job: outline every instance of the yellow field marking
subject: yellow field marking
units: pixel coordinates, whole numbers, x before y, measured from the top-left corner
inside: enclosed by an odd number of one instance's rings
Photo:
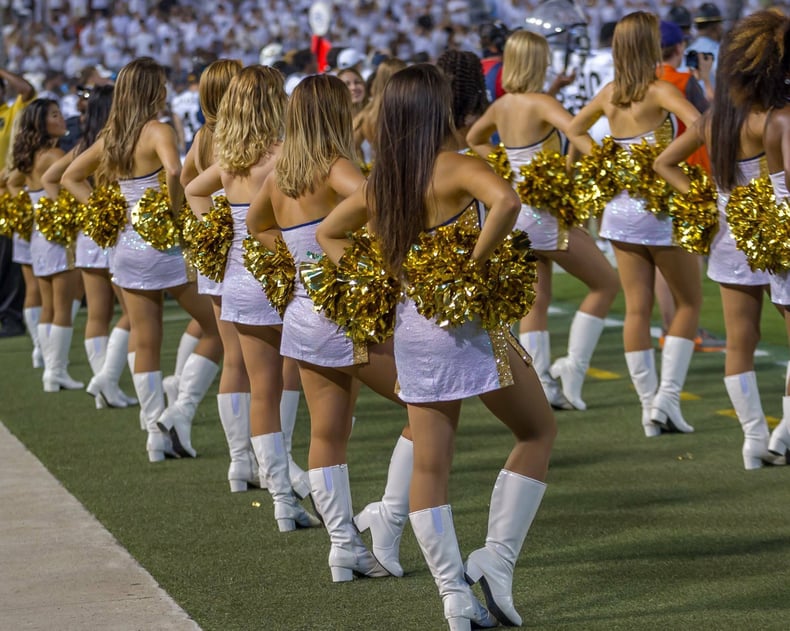
[[[698,395],[691,393],[683,391],[680,396],[681,401],[696,401],[701,399],[702,398]]]
[[[614,380],[622,378],[620,374],[613,372],[595,368],[590,368],[588,369],[586,374],[590,377],[594,379],[601,380]]]
[[[717,410],[716,414],[722,416],[735,419],[737,420],[737,415],[734,409],[725,409],[721,410]],[[766,416],[766,420],[769,428],[773,429],[777,425],[780,423],[781,419],[771,416]]]

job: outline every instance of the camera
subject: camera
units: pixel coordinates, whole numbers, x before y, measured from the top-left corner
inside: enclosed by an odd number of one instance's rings
[[[685,64],[688,69],[699,69],[699,58],[700,54],[707,60],[712,60],[714,56],[712,53],[699,53],[695,50],[689,50],[686,54],[685,60]]]

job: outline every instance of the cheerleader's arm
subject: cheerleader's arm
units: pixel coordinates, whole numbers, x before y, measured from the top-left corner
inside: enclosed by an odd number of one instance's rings
[[[66,169],[60,180],[62,186],[68,190],[80,203],[87,204],[91,195],[92,189],[88,178],[95,173],[99,165],[101,156],[104,149],[104,140],[101,138],[77,156]]]
[[[276,248],[276,237],[281,234],[276,220],[272,200],[276,179],[274,171],[267,176],[262,187],[255,197],[248,210],[246,221],[247,228],[251,235],[270,251],[274,252]]]
[[[369,220],[365,191],[367,185],[362,185],[348,197],[332,210],[317,228],[316,237],[323,250],[332,262],[337,265],[350,243],[348,235],[363,227]]]
[[[185,191],[186,198],[193,213],[199,218],[209,211],[212,205],[212,194],[222,188],[221,173],[220,167],[215,163],[195,178],[186,186]]]
[[[704,144],[703,127],[706,117],[699,119],[687,132],[682,134],[667,146],[655,160],[653,166],[655,172],[679,192],[684,194],[689,192],[691,179],[683,172],[680,165],[700,147]]]
[[[46,170],[42,176],[41,181],[47,197],[53,200],[58,197],[61,185],[61,179],[66,170],[74,159],[76,150],[72,149],[51,165]]]

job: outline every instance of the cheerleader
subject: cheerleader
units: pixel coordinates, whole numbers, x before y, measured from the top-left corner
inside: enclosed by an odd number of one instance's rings
[[[129,337],[129,320],[126,314],[119,289],[113,287],[109,273],[109,253],[80,231],[76,243],[75,267],[81,271],[88,308],[84,344],[89,363],[94,374],[87,388],[88,393],[94,396],[97,408],[110,407],[126,407],[137,403],[136,399],[127,396],[119,387],[119,380],[127,361]],[[41,178],[47,197],[54,200],[59,196],[61,177],[74,158],[94,142],[106,122],[112,102],[113,86],[97,86],[90,94],[83,124],[83,132],[76,146],[48,169]],[[115,291],[118,295],[123,312],[115,327],[109,333],[109,326],[113,315]]]
[[[700,118],[690,130],[671,143],[655,161],[655,171],[682,194],[689,194],[690,180],[678,165],[690,157],[704,144],[710,149],[713,175],[718,191],[718,230],[713,240],[708,260],[708,277],[719,284],[726,330],[725,386],[744,433],[742,452],[744,466],[747,470],[760,468],[764,463],[785,464],[768,452],[769,429],[762,409],[754,365],[754,355],[759,340],[763,295],[768,290],[769,274],[763,271],[752,271],[744,253],[738,250],[728,224],[726,210],[730,191],[762,176],[766,171],[763,135],[767,114],[773,103],[753,93],[752,86],[760,77],[755,75],[748,50],[752,45],[753,19],[737,24],[723,44],[712,110]],[[784,18],[777,18],[776,22],[785,22]]]
[[[516,227],[527,232],[538,257],[538,279],[535,305],[520,324],[520,340],[533,359],[533,364],[552,406],[561,409],[587,409],[581,395],[586,372],[604,326],[604,320],[619,289],[618,277],[587,231],[578,226],[564,226],[547,210],[523,205]],[[566,134],[572,117],[555,98],[542,92],[550,59],[549,44],[543,36],[527,31],[516,31],[507,40],[504,50],[502,78],[506,94],[494,102],[470,130],[467,141],[477,153],[486,158],[493,150],[489,140],[496,131],[502,139],[516,186],[523,178],[520,168],[542,152],[561,152],[561,133]],[[583,282],[589,290],[574,316],[569,334],[567,355],[551,364],[548,315],[551,298],[552,262],[556,262],[570,274]],[[561,381],[562,389],[556,381],[558,377]]]
[[[642,199],[622,190],[605,207],[599,234],[612,242],[626,302],[624,333],[625,356],[631,378],[642,404],[642,424],[646,437],[658,436],[662,430],[692,432],[694,428],[684,420],[680,408],[680,395],[694,348],[701,304],[701,280],[698,274],[689,274],[689,269],[698,269],[697,256],[674,245],[672,219],[664,212],[653,213]],[[666,82],[656,80],[656,66],[661,60],[659,21],[655,15],[639,11],[626,16],[616,25],[613,42],[614,78],[576,116],[568,127],[569,139],[584,153],[590,153],[593,143],[587,131],[602,114],[607,117],[615,142],[626,150],[645,141],[652,145],[662,140],[669,142],[672,136],[671,114],[676,115],[689,128],[700,115],[678,89]],[[650,322],[654,301],[654,280],[657,268],[664,275],[675,298],[677,307],[663,347],[660,386],[657,379],[650,328]]]
[[[44,362],[43,385],[44,392],[56,392],[62,389],[82,389],[84,384],[71,378],[67,371],[70,346],[73,334],[72,317],[72,304],[78,290],[78,276],[74,269],[73,249],[50,241],[41,232],[36,221],[29,242],[33,276],[37,279],[42,301],[42,309],[37,331]],[[41,177],[64,153],[56,147],[57,141],[66,134],[65,122],[56,101],[48,99],[36,99],[27,106],[22,114],[18,132],[14,140],[12,158],[14,170],[9,177],[9,189],[12,194],[27,190],[35,212],[40,199],[45,197]]]
[[[485,111],[488,105],[485,89],[485,81],[479,57],[474,53],[469,51],[447,50],[437,59],[436,66],[443,72],[450,82],[453,99],[453,112],[455,149],[460,152],[468,152],[466,137],[469,130]]]
[[[279,151],[286,97],[281,73],[268,67],[250,66],[240,71],[230,82],[217,113],[217,125],[214,140],[216,162],[203,172],[187,186],[187,197],[195,214],[202,215],[211,208],[211,195],[221,189],[225,192],[233,218],[233,239],[224,274],[221,319],[235,325],[251,389],[250,414],[251,441],[260,467],[261,481],[273,497],[275,517],[281,532],[289,531],[299,527],[317,526],[319,522],[302,508],[293,492],[289,476],[288,460],[279,412],[279,403],[283,389],[282,358],[280,354],[281,318],[264,294],[258,281],[244,266],[242,243],[247,233],[246,218],[250,203],[272,169]]]
[[[146,446],[150,463],[161,461],[167,456],[194,457],[196,453],[191,444],[191,421],[197,407],[217,373],[221,347],[209,301],[198,296],[192,269],[184,259],[180,245],[157,243],[159,249],[144,239],[130,221],[144,193],[156,195],[160,189],[159,178],[162,171],[166,182],[170,208],[180,209],[183,202],[183,190],[179,181],[181,170],[175,133],[171,127],[156,120],[166,98],[165,69],[150,58],[139,58],[124,67],[118,75],[108,121],[96,142],[78,156],[62,176],[62,185],[82,203],[87,203],[92,191],[89,179],[92,175],[98,188],[118,183],[126,212],[109,264],[113,282],[121,288],[135,338],[134,383],[148,435]],[[160,365],[164,293],[166,289],[201,326],[202,338],[184,366],[178,400],[166,410]],[[160,217],[156,224],[160,228],[173,217]]]
[[[370,84],[370,98],[361,110],[353,117],[354,141],[358,156],[366,164],[371,164],[374,158],[373,150],[376,122],[380,108],[383,89],[389,79],[393,74],[406,67],[406,63],[396,57],[383,60],[377,67],[375,73]]]
[[[406,402],[414,445],[414,468],[410,494],[410,522],[443,600],[445,616],[451,629],[469,629],[472,623],[482,626],[522,624],[511,598],[513,569],[544,492],[549,458],[556,432],[555,420],[534,372],[505,328],[487,332],[476,318],[455,328],[443,328],[420,314],[413,299],[404,297],[397,306],[394,347],[401,399]],[[483,263],[513,229],[521,204],[513,189],[482,161],[445,148],[453,143],[452,96],[449,84],[435,67],[418,63],[394,75],[385,88],[377,133],[377,158],[369,181],[344,201],[317,228],[317,238],[327,255],[337,263],[347,244],[346,235],[370,221],[389,271],[406,282],[402,269],[409,250],[423,232],[460,222],[479,225],[478,203],[488,209],[472,258]],[[490,502],[489,528],[485,546],[471,553],[464,569],[448,500],[448,483],[462,399],[479,395],[486,406],[512,431],[517,442],[497,479]],[[465,577],[474,582],[483,579],[487,602],[496,619],[476,600]]]
[[[734,93],[754,94],[754,98],[765,104],[769,110],[763,136],[765,145],[767,165],[777,204],[787,204],[790,200],[789,186],[790,178],[790,108],[786,105],[790,97],[790,20],[777,10],[768,10],[755,13],[742,20],[731,36],[732,47],[740,49],[742,56],[737,67],[750,72],[730,90]],[[789,363],[781,421],[771,434],[768,447],[772,453],[787,457],[790,451],[790,367]],[[789,339],[790,335],[790,271],[770,275],[771,299],[784,313]]]
[[[381,501],[368,505],[352,522],[351,501],[346,452],[356,394],[355,377],[380,394],[402,405],[394,393],[396,379],[391,340],[383,344],[356,344],[316,309],[297,273],[295,292],[284,313],[281,353],[298,361],[311,421],[309,472],[313,499],[332,540],[329,563],[334,581],[349,581],[356,572],[367,576],[404,575],[399,558],[399,543],[408,513],[408,496],[413,457],[411,437],[407,426],[392,455],[385,493]],[[273,174],[269,176],[246,218],[250,232],[271,250],[276,250],[274,231],[279,228],[298,269],[322,253],[315,239],[315,230],[339,200],[352,194],[365,180],[354,163],[351,106],[348,90],[339,79],[326,74],[304,78],[291,95],[286,116],[285,140]],[[361,531],[371,528],[374,557],[367,551],[354,525]]]

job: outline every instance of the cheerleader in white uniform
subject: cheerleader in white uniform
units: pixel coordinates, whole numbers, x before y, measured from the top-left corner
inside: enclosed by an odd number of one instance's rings
[[[720,284],[720,288],[727,339],[724,384],[744,433],[742,452],[745,469],[758,469],[765,463],[784,464],[784,459],[772,456],[768,450],[769,430],[762,407],[755,370],[754,355],[759,340],[763,295],[767,291],[770,275],[762,271],[752,271],[744,253],[737,248],[727,220],[726,209],[731,189],[746,184],[767,174],[763,135],[768,110],[771,106],[752,91],[753,71],[749,63],[751,37],[744,37],[752,28],[749,21],[738,23],[722,45],[716,93],[711,110],[700,118],[692,128],[667,147],[655,162],[655,171],[681,193],[688,193],[691,182],[678,165],[704,144],[708,146],[718,193],[719,220],[708,258],[708,277]]]
[[[35,222],[29,245],[33,274],[37,278],[42,300],[42,309],[37,329],[39,342],[44,360],[43,387],[45,392],[55,392],[61,389],[81,389],[84,384],[71,378],[67,371],[70,346],[73,333],[71,305],[77,292],[78,275],[74,271],[73,247],[68,248],[50,241],[39,231]],[[44,193],[41,177],[47,169],[64,154],[55,146],[58,139],[66,133],[65,121],[56,102],[48,99],[36,99],[27,106],[22,114],[19,129],[14,141],[12,158],[14,169],[9,179],[9,188],[13,195],[19,192],[15,185],[24,184],[35,210]]]
[[[347,447],[356,392],[355,377],[383,396],[400,403],[394,391],[396,378],[391,339],[383,344],[354,343],[341,329],[316,310],[297,272],[294,295],[284,313],[281,353],[298,361],[311,421],[309,472],[313,499],[326,525],[331,543],[329,563],[334,581],[350,581],[355,572],[369,576],[404,575],[399,560],[399,542],[408,514],[408,495],[414,451],[407,426],[394,449],[383,499],[369,505],[352,521],[351,502],[347,458]],[[314,236],[319,224],[341,199],[347,197],[366,181],[354,164],[350,97],[341,80],[327,74],[304,78],[291,95],[286,118],[285,140],[273,174],[268,177],[248,216],[249,232],[273,250],[278,226],[297,267],[314,261],[323,253]],[[360,530],[371,529],[374,557],[368,552],[353,525]]]
[[[397,310],[394,344],[401,399],[406,402],[414,445],[414,468],[410,494],[410,521],[444,603],[444,613],[451,629],[469,629],[472,623],[489,627],[497,624],[520,625],[522,621],[513,604],[511,590],[513,571],[523,541],[540,504],[557,425],[536,375],[519,351],[508,343],[505,330],[484,331],[477,320],[448,331],[417,313],[412,299],[403,299]],[[317,239],[329,257],[337,263],[347,244],[345,235],[370,221],[389,270],[399,279],[407,252],[425,230],[457,220],[460,212],[464,221],[477,219],[466,211],[478,200],[489,209],[473,253],[473,260],[485,261],[513,228],[521,205],[513,189],[480,160],[443,149],[452,142],[451,93],[449,84],[435,67],[418,63],[394,75],[385,88],[377,135],[377,158],[369,182],[344,201],[318,226]],[[448,502],[448,481],[462,398],[479,395],[486,406],[513,431],[517,442],[497,480],[490,502],[489,528],[485,546],[472,553],[464,569]],[[489,613],[475,598],[465,578],[485,581]]]
[[[87,356],[94,375],[87,388],[88,393],[94,396],[97,408],[110,407],[125,407],[136,404],[137,400],[126,395],[120,388],[118,382],[126,364],[129,344],[129,321],[122,298],[120,290],[111,284],[109,272],[109,249],[102,248],[80,230],[76,243],[75,267],[81,271],[86,294],[87,318],[84,343]],[[59,195],[61,177],[74,158],[94,142],[106,122],[111,107],[113,86],[97,86],[91,93],[84,119],[82,136],[76,146],[48,169],[41,179],[49,199],[56,199]],[[109,330],[113,314],[116,294],[121,305],[123,313],[113,329]]]
[[[251,387],[250,416],[251,441],[260,467],[260,478],[273,497],[275,518],[281,531],[318,525],[318,521],[302,508],[293,492],[290,480],[288,457],[280,421],[279,406],[283,386],[280,347],[281,318],[266,296],[257,280],[244,266],[242,244],[247,234],[246,219],[250,202],[273,167],[279,149],[286,98],[282,76],[278,71],[262,66],[250,66],[240,71],[230,82],[217,114],[217,125],[214,139],[216,162],[197,177],[187,186],[187,196],[193,211],[200,216],[211,208],[211,194],[222,188],[230,205],[233,218],[233,240],[228,256],[223,283],[221,319],[235,325]]]
[[[586,373],[604,326],[604,320],[619,290],[617,274],[585,230],[577,226],[567,228],[560,226],[556,217],[546,210],[523,205],[516,227],[527,232],[539,259],[536,303],[520,325],[520,340],[533,359],[533,364],[551,404],[556,408],[585,410],[587,406],[581,396]],[[543,36],[527,31],[516,31],[506,41],[503,59],[503,87],[508,93],[495,101],[471,129],[468,136],[469,143],[483,158],[493,150],[489,140],[496,131],[504,142],[515,185],[523,180],[519,167],[529,164],[539,152],[561,153],[560,132],[566,133],[572,117],[553,96],[542,93],[550,57],[549,45]],[[551,363],[548,324],[548,311],[552,296],[551,287],[552,261],[587,285],[589,291],[576,312],[569,333],[567,355]],[[558,386],[556,378],[561,380],[562,390]]]
[[[756,77],[742,88],[753,91],[756,97],[773,106],[767,118],[764,134],[767,164],[774,193],[777,203],[790,203],[789,183],[790,179],[790,155],[787,150],[790,139],[790,108],[787,104],[790,99],[790,50],[786,44],[790,27],[790,20],[782,14],[774,11],[761,11],[745,18],[738,24],[743,30],[749,29],[746,35],[751,46],[747,49],[754,57],[744,61],[744,66],[750,61]],[[769,450],[778,455],[787,457],[790,453],[790,367],[789,363],[781,422],[772,432],[769,442]],[[790,270],[770,276],[771,300],[783,310],[789,339],[790,335]]]
[[[693,352],[701,305],[701,278],[687,271],[698,265],[696,256],[674,245],[671,219],[667,214],[649,212],[644,200],[622,191],[605,206],[600,234],[611,241],[617,258],[617,265],[626,300],[626,312],[623,335],[628,369],[642,404],[642,423],[645,436],[658,436],[663,429],[690,433],[694,429],[683,419],[680,408],[680,396]],[[568,129],[569,139],[584,153],[590,153],[594,142],[586,132],[603,114],[607,117],[616,143],[625,150],[644,141],[654,145],[662,135],[668,143],[673,135],[669,114],[676,114],[689,128],[700,115],[678,89],[666,82],[656,80],[656,66],[661,60],[659,22],[656,15],[639,11],[627,15],[616,25],[613,43],[614,81],[606,85],[576,116]],[[677,308],[663,348],[660,385],[655,366],[650,324],[654,301],[654,280],[657,268],[664,275],[676,300]]]
[[[167,455],[188,457],[197,455],[191,445],[191,421],[197,407],[217,372],[222,349],[209,301],[198,296],[192,269],[188,267],[178,245],[162,251],[147,243],[131,224],[131,212],[146,190],[158,191],[160,171],[164,171],[171,209],[180,209],[183,201],[183,190],[179,181],[181,169],[174,130],[156,119],[166,97],[166,79],[164,69],[150,58],[140,58],[123,67],[116,82],[113,101],[107,124],[96,142],[78,156],[62,176],[62,183],[80,202],[87,203],[92,189],[88,180],[93,174],[97,186],[105,186],[117,181],[127,207],[126,221],[121,230],[110,261],[113,282],[122,289],[135,338],[134,383],[148,435],[146,447],[150,462],[159,462]],[[200,324],[204,335],[185,365],[179,399],[166,410],[160,366],[162,335],[163,301],[165,288]]]

